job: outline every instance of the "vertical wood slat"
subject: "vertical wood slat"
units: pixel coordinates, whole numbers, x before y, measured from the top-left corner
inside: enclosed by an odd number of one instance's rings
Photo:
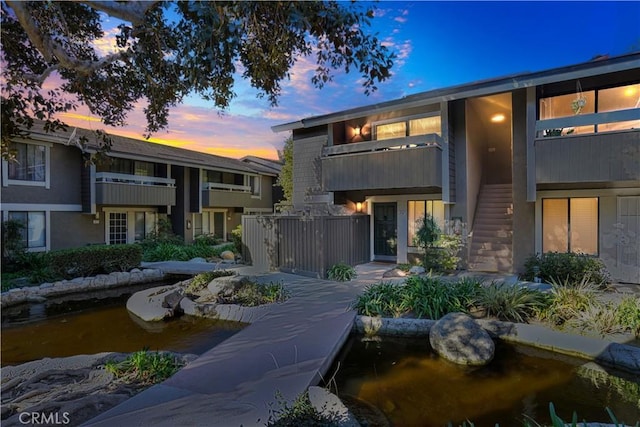
[[[352,216],[287,217],[281,216],[250,216],[244,215],[242,220],[243,228],[243,255],[246,260],[256,266],[266,270],[277,269],[322,278],[326,278],[326,270],[339,261],[352,265],[369,261],[369,217],[364,215]]]

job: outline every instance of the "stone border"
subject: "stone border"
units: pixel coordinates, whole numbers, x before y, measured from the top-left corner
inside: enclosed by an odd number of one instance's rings
[[[635,374],[640,374],[640,348],[619,343],[555,331],[539,325],[523,324],[484,319],[479,319],[479,323],[492,337],[501,339],[505,341],[523,344],[589,360]],[[428,336],[431,327],[436,321],[427,319],[387,318],[363,316],[357,316],[354,325],[354,330],[359,333],[370,335],[384,335],[406,337],[423,337]]]
[[[48,298],[77,293],[89,291],[109,289],[124,286],[133,285],[156,281],[164,279],[165,275],[162,270],[156,269],[140,269],[136,268],[128,272],[115,272],[108,274],[101,274],[94,277],[83,277],[59,281],[52,283],[44,283],[38,286],[34,286],[10,289],[0,295],[0,307],[4,308],[28,302],[43,302]]]

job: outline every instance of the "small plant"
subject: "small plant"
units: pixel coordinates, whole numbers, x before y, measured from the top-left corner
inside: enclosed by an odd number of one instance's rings
[[[456,270],[461,259],[458,255],[463,246],[463,241],[461,235],[451,234],[442,234],[437,243],[439,250],[438,269],[445,271],[452,271]]]
[[[616,318],[616,313],[613,306],[610,304],[595,304],[589,306],[587,309],[581,312],[575,317],[567,321],[568,326],[585,331],[594,331],[602,335],[619,333],[623,332],[625,328],[620,325]]]
[[[577,317],[580,313],[585,311],[597,303],[596,291],[598,287],[585,279],[576,285],[571,285],[566,280],[563,284],[552,279],[551,301],[550,305],[539,312],[539,319],[548,321],[559,327],[569,320]]]
[[[198,292],[204,289],[210,282],[216,278],[230,276],[234,275],[234,272],[225,270],[215,270],[213,271],[206,272],[198,274],[194,277],[186,288],[186,292],[193,294]]]
[[[332,267],[327,270],[327,279],[331,280],[343,282],[352,280],[356,275],[355,269],[351,266],[347,264],[341,262],[333,265]]]
[[[242,225],[239,225],[231,231],[231,239],[234,246],[236,254],[237,253],[242,253]]]
[[[332,417],[319,413],[312,405],[309,399],[308,392],[304,392],[297,397],[293,403],[289,404],[278,390],[276,393],[276,400],[281,409],[273,409],[272,404],[269,410],[269,418],[265,426],[272,427],[337,427],[341,424]]]
[[[180,369],[182,365],[176,357],[166,353],[150,352],[146,348],[128,356],[123,362],[116,362],[110,361],[105,364],[105,369],[119,378],[124,378],[129,382],[138,382],[144,384],[153,384],[158,383],[170,377]]]
[[[403,296],[403,286],[391,283],[381,282],[366,287],[365,291],[355,300],[352,306],[359,314],[367,316],[398,317],[407,312],[408,308],[405,304]]]
[[[539,291],[520,286],[494,282],[482,289],[478,296],[478,305],[487,310],[487,315],[496,317],[502,320],[518,322],[525,322],[536,313],[546,308],[550,304],[550,299],[548,295]]]
[[[194,245],[199,246],[214,246],[221,243],[221,239],[213,234],[203,234],[195,237],[194,241]]]
[[[218,294],[218,303],[227,304],[236,304],[249,307],[272,303],[277,303],[286,301],[289,296],[289,292],[282,283],[275,282],[271,282],[267,284],[260,284],[253,282],[245,282],[240,286],[230,295],[222,296]]]
[[[615,312],[615,319],[618,324],[624,328],[630,330],[636,337],[640,337],[640,297],[632,296],[628,296],[622,299]]]

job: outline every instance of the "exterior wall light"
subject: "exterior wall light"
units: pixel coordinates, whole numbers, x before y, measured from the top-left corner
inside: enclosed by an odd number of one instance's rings
[[[504,114],[499,113],[494,115],[491,118],[491,122],[496,123],[500,123],[505,121],[505,117],[506,118]]]
[[[354,135],[357,136],[361,135],[361,127],[357,126],[355,127],[354,128]]]
[[[356,205],[356,212],[361,213],[362,211],[362,204],[361,202],[357,202]]]

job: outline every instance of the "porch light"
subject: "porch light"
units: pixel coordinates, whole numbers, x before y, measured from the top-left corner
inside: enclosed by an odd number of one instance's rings
[[[356,205],[356,212],[361,213],[362,211],[362,204],[361,202],[357,202]]]
[[[355,127],[354,128],[354,135],[357,136],[361,135],[361,127],[357,126]]]
[[[500,123],[504,121],[505,119],[505,115],[501,113],[497,113],[492,116],[490,120],[494,123]]]

